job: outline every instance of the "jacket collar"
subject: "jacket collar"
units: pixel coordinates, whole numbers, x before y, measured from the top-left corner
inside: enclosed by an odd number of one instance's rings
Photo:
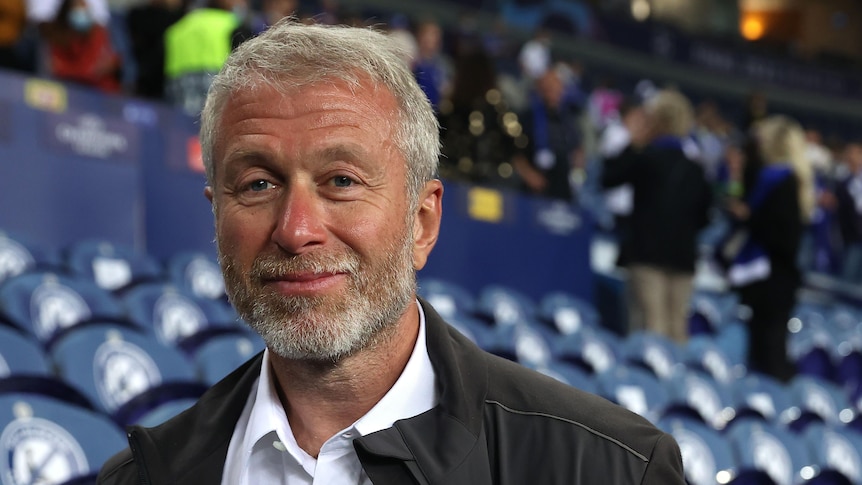
[[[482,438],[483,406],[488,386],[488,374],[487,365],[481,350],[456,330],[447,325],[437,312],[424,300],[420,299],[426,318],[426,337],[429,356],[436,373],[440,399],[435,408],[412,418],[399,421],[391,428],[357,439],[354,444],[362,457],[371,454],[379,458],[387,457],[406,462],[415,479],[420,483],[449,483],[453,476],[471,454],[485,447],[476,447],[477,441]],[[366,470],[373,480],[373,472],[363,460]]]

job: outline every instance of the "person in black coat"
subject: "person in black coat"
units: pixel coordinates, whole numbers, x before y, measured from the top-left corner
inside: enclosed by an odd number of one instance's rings
[[[605,161],[601,184],[608,188],[628,183],[634,188],[634,200],[629,233],[619,244],[629,259],[629,282],[632,299],[630,303],[630,330],[645,328],[665,335],[680,343],[687,339],[687,317],[693,285],[699,231],[706,225],[712,198],[711,190],[701,166],[693,160],[695,150],[687,136],[693,124],[693,109],[688,99],[677,91],[665,90],[658,93],[646,103],[646,125],[632,129],[632,142],[621,154]]]
[[[805,140],[803,130],[797,122],[783,115],[773,115],[759,122],[753,127],[757,150],[748,156],[747,164],[757,168],[746,184],[744,199],[729,200],[728,209],[736,223],[747,232],[748,238],[730,266],[728,273],[729,282],[740,295],[742,304],[750,308],[748,361],[750,369],[773,376],[782,381],[788,381],[795,373],[786,353],[787,323],[796,302],[796,292],[801,282],[801,274],[797,264],[797,257],[805,226],[812,216],[815,204],[812,169],[805,156]]]

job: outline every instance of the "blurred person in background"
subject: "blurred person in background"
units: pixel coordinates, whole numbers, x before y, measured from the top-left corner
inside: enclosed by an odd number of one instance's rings
[[[165,34],[165,60],[164,71],[166,78],[166,95],[169,102],[180,108],[189,116],[197,116],[202,109],[213,75],[217,73],[231,52],[233,33],[240,25],[248,9],[247,0],[208,0],[205,7],[192,10],[168,28]]]
[[[149,0],[148,2],[130,9],[126,18],[132,53],[138,66],[137,76],[134,87],[134,95],[154,99],[163,99],[165,95],[165,77],[164,73],[165,57],[164,37],[167,29],[182,17],[184,12],[183,0]]]
[[[532,38],[525,43],[521,48],[518,54],[518,60],[523,78],[531,83],[541,78],[552,66],[551,43],[551,38],[550,34],[547,30],[539,28],[533,34]]]
[[[557,72],[551,68],[535,81],[535,90],[531,96],[529,108],[527,112],[518,117],[523,133],[526,137],[525,143],[518,143],[518,152],[514,159],[514,166],[523,183],[526,192],[536,195],[571,202],[575,199],[571,181],[571,175],[574,168],[582,165],[583,157],[579,127],[579,119],[581,108],[567,96],[566,87]]]
[[[618,155],[631,144],[631,132],[643,126],[645,114],[641,100],[633,96],[623,101],[619,108],[619,115],[609,122],[608,126],[602,131],[598,146],[598,152],[603,162]],[[618,242],[617,266],[624,267],[628,264],[628,253],[629,243],[623,244],[629,237],[634,195],[633,188],[630,184],[624,184],[604,191],[605,205],[613,216],[613,230]]]
[[[739,294],[741,303],[750,308],[748,364],[751,370],[764,373],[786,382],[795,374],[793,366],[788,360],[786,351],[787,323],[796,302],[796,292],[801,282],[801,273],[796,263],[804,228],[811,221],[815,208],[815,193],[812,167],[806,156],[806,144],[804,132],[796,121],[783,115],[772,115],[756,123],[753,128],[759,160],[746,159],[746,164],[753,163],[757,167],[756,176],[746,185],[743,198],[729,199],[727,207],[741,232],[737,244],[738,248],[732,256],[727,279]]]
[[[54,78],[96,88],[107,93],[117,93],[121,90],[120,78],[122,66],[121,58],[112,44],[107,28],[98,23],[86,0],[63,0],[53,21],[46,24],[41,29],[47,48],[47,73]]]
[[[398,43],[402,52],[402,57],[407,65],[412,65],[418,54],[418,47],[416,38],[410,27],[410,20],[406,15],[399,13],[395,13],[392,17],[388,25],[388,35]]]
[[[693,109],[688,99],[678,91],[665,89],[658,92],[646,102],[643,123],[631,125],[631,144],[617,156],[606,160],[602,177],[602,185],[609,188],[631,183],[634,193],[630,232],[621,245],[629,261],[630,309],[629,331],[644,329],[662,334],[679,343],[684,343],[688,337],[687,318],[693,286],[695,263],[698,256],[697,242],[698,232],[707,225],[712,196],[702,167],[686,153],[685,143],[693,127]]]
[[[839,160],[841,170],[836,185],[835,193],[837,205],[837,217],[842,239],[841,278],[848,282],[855,284],[862,284],[862,142],[847,143]]]
[[[0,68],[15,69],[21,69],[25,64],[25,60],[21,58],[19,51],[19,44],[25,31],[27,25],[26,18],[26,6],[24,0],[2,0],[0,3]]]
[[[516,113],[509,110],[497,85],[496,74],[493,61],[476,38],[473,43],[462,38],[455,59],[455,74],[451,96],[441,103],[440,114],[442,141],[441,175],[448,178],[482,184],[505,185],[507,180],[512,180],[513,170],[511,162],[515,149],[515,138],[522,134]]]
[[[245,19],[240,19],[241,23],[234,31],[231,39],[232,49],[236,48],[243,42],[259,34],[280,20],[295,14],[299,4],[298,0],[262,0],[262,3],[260,12],[249,12]]]
[[[414,61],[412,68],[415,78],[433,106],[438,113],[440,103],[449,93],[453,76],[452,62],[443,50],[443,32],[439,23],[434,20],[427,19],[420,22],[416,28],[417,55]]]

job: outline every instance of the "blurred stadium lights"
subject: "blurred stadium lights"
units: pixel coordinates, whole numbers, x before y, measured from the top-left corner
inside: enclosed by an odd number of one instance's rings
[[[756,14],[746,13],[741,19],[740,31],[742,35],[746,40],[753,41],[762,38],[766,29],[766,26],[763,18]]]
[[[651,12],[651,6],[649,0],[632,0],[631,5],[631,11],[632,15],[636,20],[640,21],[644,21],[650,16]]]

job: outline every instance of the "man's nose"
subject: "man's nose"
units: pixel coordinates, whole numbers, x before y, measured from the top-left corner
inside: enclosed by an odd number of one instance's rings
[[[314,188],[301,184],[290,184],[285,192],[284,199],[279,210],[279,219],[272,235],[272,240],[285,251],[292,254],[300,254],[326,242],[328,233],[325,221],[325,211],[322,205],[324,201],[319,197]]]

